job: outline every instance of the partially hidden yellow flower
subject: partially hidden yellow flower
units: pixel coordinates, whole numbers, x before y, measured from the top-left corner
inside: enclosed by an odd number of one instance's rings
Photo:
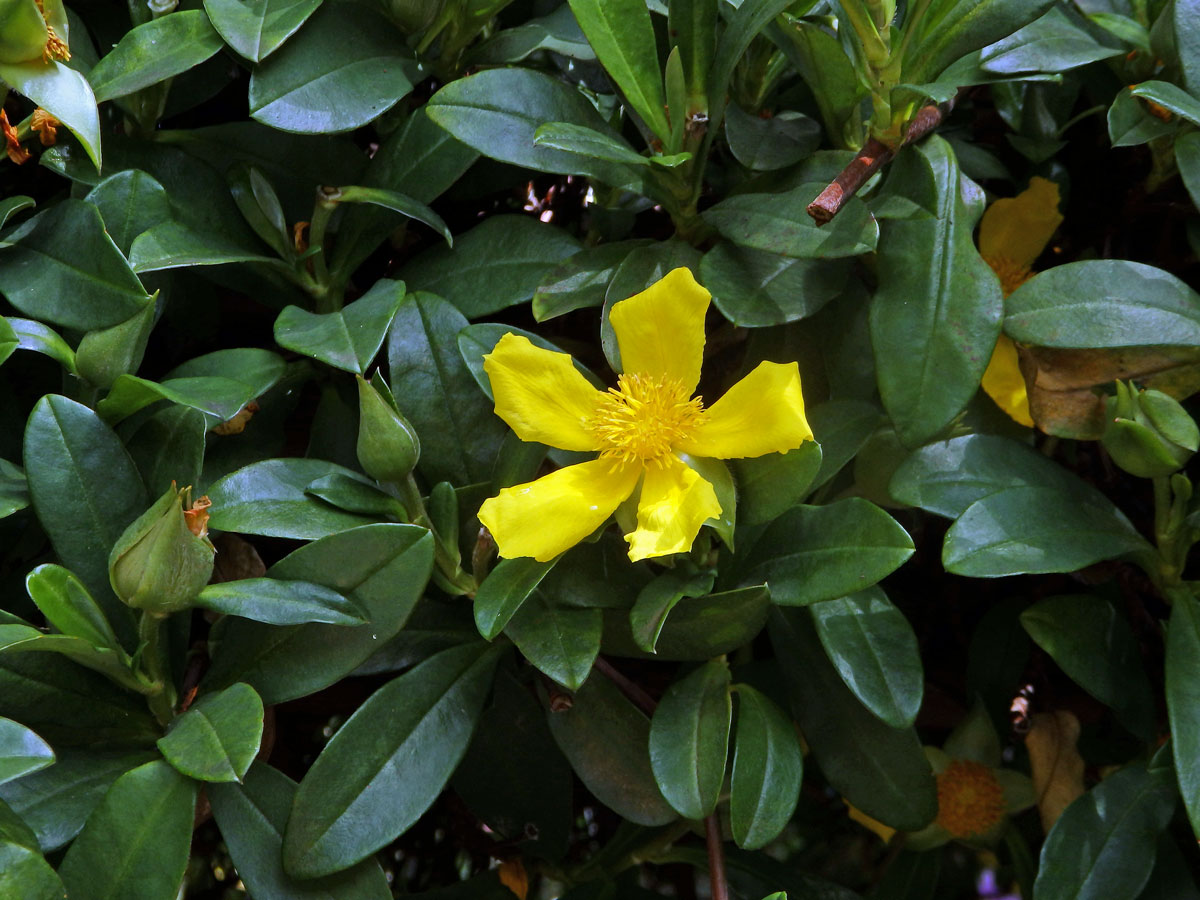
[[[1063,219],[1058,210],[1060,197],[1057,183],[1035,176],[1027,189],[1014,197],[997,200],[985,211],[980,223],[979,248],[982,257],[999,277],[1005,298],[1033,276],[1032,265],[1041,254]],[[1033,426],[1024,379],[1019,368],[1016,344],[1003,333],[998,341],[982,380],[982,388],[1011,418],[1028,428]]]
[[[478,516],[497,542],[500,555],[550,561],[591,534],[640,486],[636,528],[626,535],[631,561],[689,550],[702,525],[722,512],[713,487],[682,457],[745,458],[795,449],[813,436],[805,417],[798,365],[762,362],[708,409],[694,393],[699,380],[705,339],[703,322],[711,297],[686,268],[677,268],[639,294],[613,305],[610,316],[623,366],[617,385],[606,392],[595,389],[577,370],[568,355],[536,347],[525,337],[507,333],[483,360],[492,387],[496,412],[521,439],[573,451],[600,451],[596,459],[563,468],[532,482],[508,488],[483,503]]]

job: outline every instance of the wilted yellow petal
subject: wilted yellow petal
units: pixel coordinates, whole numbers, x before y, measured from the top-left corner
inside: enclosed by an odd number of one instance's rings
[[[1027,427],[1032,427],[1034,423],[1031,415],[1025,382],[1020,370],[1018,353],[1014,341],[1001,333],[981,382],[982,389],[1001,409],[1017,422]]]
[[[502,490],[498,495],[485,501],[479,511],[479,519],[489,530],[496,541],[500,555],[505,558],[532,557],[540,561],[549,561],[584,539],[603,523],[636,486],[642,466],[625,464],[609,459],[598,459],[558,470],[535,481]]]
[[[647,467],[638,507],[638,528],[625,536],[630,545],[629,556],[632,561],[686,551],[690,548],[704,522],[719,515],[722,510],[711,484],[676,457],[671,456],[659,464]]]
[[[703,422],[693,429],[691,434],[675,446],[679,451],[695,456],[727,459],[755,457],[774,452],[785,452],[799,447],[803,441],[813,439],[812,432],[806,420],[798,368],[796,363],[783,364],[763,362],[748,375],[735,384],[725,395],[708,409]]]
[[[1060,197],[1057,183],[1035,176],[1030,181],[1029,187],[1013,198],[1003,198],[995,201],[987,208],[980,222],[979,247],[981,255],[990,262],[1004,260],[1020,268],[1029,268],[1043,252],[1063,218],[1058,209]]]
[[[1044,831],[1048,832],[1068,805],[1084,793],[1084,761],[1078,751],[1076,744],[1080,734],[1079,720],[1070,711],[1060,710],[1052,713],[1033,714],[1025,741],[1029,756],[1034,791]]]
[[[569,355],[537,347],[523,336],[508,333],[503,336],[490,353],[484,356],[484,367],[492,386],[496,412],[522,440],[542,443],[568,450],[597,450],[600,445],[587,423],[596,410],[603,394],[591,385],[574,366]]]
[[[705,339],[704,319],[711,298],[709,292],[697,283],[688,269],[681,267],[673,270],[642,292],[614,305],[610,313],[610,320],[618,342],[623,373],[649,376],[662,380],[672,380],[679,383],[689,397],[699,381]]]
[[[506,887],[521,900],[526,900],[528,889],[528,877],[522,861],[518,858],[503,861],[499,867],[499,878],[502,884]]]

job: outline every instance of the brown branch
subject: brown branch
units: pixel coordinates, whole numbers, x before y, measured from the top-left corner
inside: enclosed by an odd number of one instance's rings
[[[894,158],[896,151],[871,137],[858,153],[834,180],[806,209],[819,226],[829,223],[842,207],[881,167]],[[954,107],[955,97],[943,104],[923,106],[910,123],[900,146],[912,143],[924,137],[937,128]]]
[[[620,672],[602,657],[597,656],[593,666],[603,674],[633,703],[645,714],[652,717],[657,706],[657,701],[642,688]]]

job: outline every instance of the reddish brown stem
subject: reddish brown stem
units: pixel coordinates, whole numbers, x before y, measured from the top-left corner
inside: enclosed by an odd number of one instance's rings
[[[721,831],[718,817],[715,812],[706,817],[705,821],[706,841],[712,900],[730,900],[725,868],[725,859]]]
[[[806,208],[819,227],[831,221],[841,208],[878,170],[895,156],[896,151],[872,137],[827,188]],[[940,105],[929,105],[921,108],[910,123],[900,146],[920,140],[934,130],[953,109],[954,98]]]
[[[602,657],[597,656],[593,666],[617,686],[625,696],[648,716],[653,716],[658,702],[642,688],[620,672]]]

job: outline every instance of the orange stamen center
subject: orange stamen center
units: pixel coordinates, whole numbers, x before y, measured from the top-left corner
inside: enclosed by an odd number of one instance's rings
[[[699,397],[689,398],[687,390],[676,379],[661,379],[646,375],[623,374],[618,377],[618,385],[604,394],[588,424],[601,446],[601,456],[615,458],[628,462],[635,461],[661,464],[671,453],[674,446],[689,436],[704,419],[703,405]]]
[[[989,767],[974,761],[954,760],[937,777],[938,811],[936,822],[957,838],[968,838],[978,836],[987,832],[1002,820],[1006,809],[1003,790]]]
[[[1028,280],[1033,277],[1033,272],[1030,267],[1019,264],[1005,256],[985,256],[984,259],[1000,279],[1004,296],[1007,297]]]

